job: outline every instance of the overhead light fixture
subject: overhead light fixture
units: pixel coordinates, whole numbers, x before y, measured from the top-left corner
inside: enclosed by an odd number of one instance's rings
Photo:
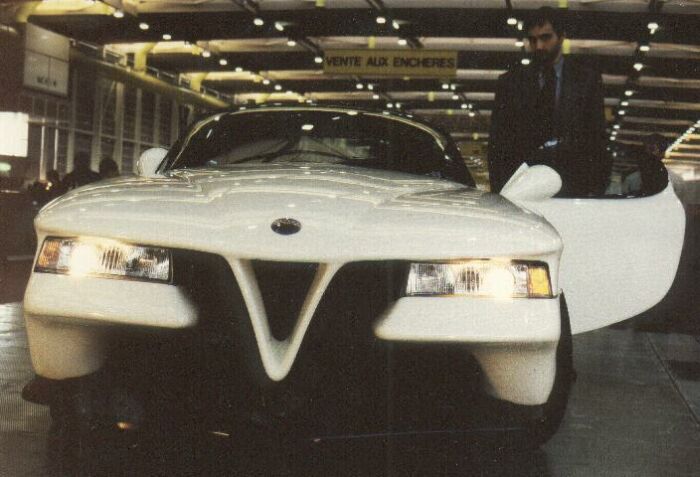
[[[274,86],[274,89],[277,91],[281,91],[282,89],[281,85],[278,84]]]
[[[393,20],[392,22],[392,26],[394,30],[398,30],[400,29],[400,25],[398,21],[397,20]]]
[[[372,99],[375,100],[379,100],[380,98],[380,96],[379,95],[375,93],[375,94],[372,95]]]
[[[640,43],[639,50],[642,52],[649,52],[650,50],[650,45],[647,43]]]
[[[442,85],[442,89],[444,90],[448,90],[450,87],[451,86],[447,83],[443,83]]]
[[[624,94],[626,95],[624,96],[630,97],[635,93],[633,92],[635,91],[627,89],[629,90],[626,90]]]
[[[522,40],[518,40],[515,42],[515,46],[519,48],[522,48],[524,46],[524,42]]]
[[[360,82],[359,81],[356,85],[356,89],[361,90],[364,88],[364,85]]]
[[[238,66],[235,68],[235,72],[238,73],[240,73],[244,71],[242,67]]]
[[[640,71],[642,70],[644,66],[641,62],[638,62],[634,64],[633,67],[636,71]]]
[[[367,89],[371,91],[375,90],[374,89],[374,85],[370,83],[370,84],[367,85]]]
[[[398,45],[402,46],[406,46],[407,44],[407,40],[404,38],[399,38],[398,41]]]
[[[219,58],[219,63],[221,66],[225,66],[229,63],[228,62],[225,58],[221,58],[220,60]]]
[[[150,28],[148,23],[142,22],[139,24],[139,28],[144,31],[148,30]]]
[[[323,57],[319,55],[317,55],[316,57],[315,55],[314,61],[316,64],[320,64],[323,63]]]
[[[524,58],[521,60],[521,64],[524,65],[529,65],[530,63],[530,59],[528,58]]]
[[[208,58],[211,57],[211,53],[210,51],[205,49],[205,50],[202,51],[202,55],[204,58]]]
[[[630,101],[624,100],[619,104],[624,107],[625,107],[629,106],[629,102]]]
[[[514,26],[518,24],[518,20],[514,17],[509,17],[507,20],[507,24],[511,26]]]
[[[461,105],[461,109],[466,109],[464,110],[468,109],[468,105],[466,103],[462,103]]]
[[[125,15],[123,11],[118,9],[114,11],[113,14],[114,17],[119,19],[124,18]]]
[[[626,114],[626,111],[624,110],[620,110],[619,109],[618,114],[622,116]]]
[[[379,24],[385,24],[387,20],[386,21],[386,17],[382,16],[377,16],[376,19],[376,23]]]
[[[524,22],[522,21],[518,21],[517,25],[517,29],[520,31],[522,31],[524,27]]]
[[[296,41],[292,39],[290,39],[287,41],[287,45],[290,47],[292,47],[296,46]]]
[[[292,95],[295,93],[291,90],[287,90],[286,93],[288,95]]]
[[[266,78],[265,79],[264,78],[262,82],[264,85],[268,85],[270,84],[270,80]]]
[[[253,21],[254,25],[259,27],[264,25],[264,23],[265,23],[263,19],[259,17],[255,17]]]
[[[455,94],[452,95],[452,100],[459,100],[459,95]]]
[[[613,129],[618,130],[620,129],[620,125],[619,124],[615,124],[613,127]]]
[[[394,104],[392,103],[387,103],[386,107],[389,109],[392,109],[394,106]]]
[[[163,34],[162,37],[163,40],[168,41],[172,40],[172,36],[173,35],[165,33],[167,34]]]
[[[650,31],[651,34],[654,34],[659,27],[659,24],[656,22],[649,22],[647,26]]]
[[[457,86],[456,84],[451,84],[450,87],[451,90],[454,91],[456,90]]]
[[[473,118],[474,116],[475,118],[476,113],[473,111],[469,111],[468,116]]]
[[[609,139],[612,141],[615,141],[616,139],[616,137],[611,135]]]
[[[279,22],[275,22],[274,26],[277,31],[284,31],[284,26],[283,24]]]
[[[401,108],[402,104],[400,102],[396,102],[395,104],[396,108]]]

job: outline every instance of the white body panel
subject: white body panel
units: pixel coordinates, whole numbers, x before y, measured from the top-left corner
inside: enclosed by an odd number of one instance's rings
[[[539,199],[515,205],[503,197],[474,190],[445,180],[342,166],[266,165],[178,172],[166,177],[121,179],[91,185],[68,194],[44,208],[35,221],[40,245],[46,236],[110,238],[138,244],[202,251],[223,256],[229,263],[243,295],[265,371],[271,380],[283,380],[289,373],[321,297],[336,271],[347,262],[373,260],[433,261],[467,258],[534,259],[548,263],[553,290],[566,289],[575,331],[581,331],[622,319],[666,293],[679,254],[677,213],[672,192],[636,201],[572,201],[529,192]],[[547,400],[556,371],[555,353],[560,331],[559,299],[529,299],[439,298],[418,297],[398,299],[375,323],[375,334],[383,340],[459,343],[482,364],[487,390],[497,397],[521,404],[541,404]],[[78,278],[34,272],[24,298],[33,363],[42,376],[59,379],[87,374],[99,368],[108,340],[105,325],[177,328],[196,324],[196,310],[183,293],[171,285],[98,278]],[[282,342],[271,335],[260,287],[250,267],[249,259],[319,263],[319,271],[307,295],[290,337]],[[663,216],[670,206],[669,233],[663,232],[639,249],[640,264],[630,264],[620,234],[609,234],[612,223],[624,223],[625,214]],[[664,272],[659,280],[643,281],[641,275],[656,269],[640,257],[660,250],[672,271]],[[270,230],[273,220],[292,217],[303,225],[297,234],[284,236]],[[633,238],[660,228],[659,223],[639,225],[631,220]],[[558,277],[562,242],[559,231],[567,244],[561,284]],[[649,294],[645,302],[620,296],[629,290]],[[630,268],[637,277],[620,286]],[[609,213],[611,217],[598,227],[595,222]]]
[[[640,314],[659,302],[666,294],[672,285],[679,263],[685,228],[685,216],[683,208],[670,183],[664,192],[650,197],[629,199],[552,199],[522,204],[543,214],[559,232],[565,244],[560,266],[560,288],[566,291],[573,334],[600,328]]]

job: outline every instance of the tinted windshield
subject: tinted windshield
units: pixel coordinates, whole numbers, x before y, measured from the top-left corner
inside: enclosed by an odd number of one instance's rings
[[[418,174],[451,179],[467,184],[474,184],[461,158],[445,138],[420,124],[375,114],[350,111],[289,110],[285,111],[256,111],[222,114],[196,123],[181,143],[174,148],[169,160],[168,169],[210,167],[224,167],[253,163],[308,163],[349,165]]]

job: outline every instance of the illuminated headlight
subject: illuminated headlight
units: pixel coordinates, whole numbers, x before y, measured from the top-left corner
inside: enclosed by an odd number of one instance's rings
[[[539,262],[476,260],[446,263],[411,263],[405,295],[412,296],[438,295],[443,296],[464,296],[542,298],[552,297],[549,275],[547,264]]]
[[[171,252],[166,249],[153,247],[132,245],[112,240],[73,238],[47,238],[42,245],[35,268],[35,272],[40,272],[64,274],[75,276],[96,276],[110,278],[171,282]]]

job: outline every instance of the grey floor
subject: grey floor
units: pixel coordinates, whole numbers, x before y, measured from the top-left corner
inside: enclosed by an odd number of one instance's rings
[[[356,456],[347,462],[338,457],[321,459],[316,470],[319,475],[537,475],[568,476],[653,476],[700,475],[700,343],[694,307],[677,307],[686,315],[669,319],[668,313],[641,319],[574,337],[575,361],[578,377],[562,428],[542,450],[526,454],[510,454],[506,451],[485,457],[472,452],[447,458],[431,454],[420,456],[380,455],[366,458],[375,460],[361,466]],[[50,419],[46,408],[22,401],[20,394],[21,388],[32,376],[22,318],[21,303],[14,301],[8,302],[8,293],[17,297],[24,279],[20,270],[16,279],[4,288],[6,302],[0,305],[0,476],[38,476],[51,475],[47,441]],[[264,471],[243,469],[232,473],[238,475],[264,475]],[[150,469],[146,475],[166,475]]]

